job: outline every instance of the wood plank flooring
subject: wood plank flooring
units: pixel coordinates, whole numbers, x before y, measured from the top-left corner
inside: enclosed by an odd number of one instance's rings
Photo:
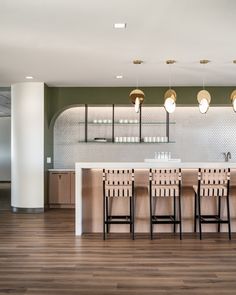
[[[200,241],[193,235],[185,233],[183,241],[179,240],[178,235],[162,234],[153,241],[149,240],[149,235],[139,235],[135,241],[131,240],[128,235],[114,234],[106,241],[102,241],[102,235],[98,234],[85,235],[81,238],[74,235],[74,210],[66,209],[54,209],[38,215],[15,214],[5,211],[0,212],[0,294],[22,294],[33,295],[46,294],[59,295],[63,294],[98,295],[108,295],[175,294],[179,295],[186,294],[236,294],[236,237],[233,233],[233,241],[228,241],[226,234],[204,234],[204,240]]]

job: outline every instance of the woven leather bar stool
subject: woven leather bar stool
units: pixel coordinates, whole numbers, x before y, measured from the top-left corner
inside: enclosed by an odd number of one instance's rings
[[[134,240],[134,216],[135,212],[134,201],[134,169],[124,170],[117,170],[111,169],[109,170],[103,169],[103,239],[106,240],[106,233],[109,233],[109,224],[130,224],[130,233],[132,233],[132,237]],[[129,198],[129,213],[125,215],[111,215],[111,202],[113,198]]]
[[[193,186],[195,194],[195,203],[194,216],[195,214],[194,223],[194,232],[198,231],[197,230],[197,219],[199,223],[199,231],[200,239],[202,239],[202,224],[218,224],[218,232],[220,232],[220,224],[228,224],[228,231],[229,239],[231,239],[230,211],[229,197],[230,177],[230,169],[199,169],[198,174],[198,186]],[[214,197],[218,198],[218,214],[202,214],[201,202],[203,197]],[[226,197],[226,202],[227,216],[226,220],[221,218],[221,201],[222,197]]]
[[[181,208],[181,169],[150,169],[149,174],[149,185],[150,207],[150,227],[151,239],[153,239],[153,224],[173,224],[173,231],[176,232],[176,225],[179,225],[179,235],[182,240],[182,231]],[[173,198],[173,214],[165,215],[156,215],[155,210],[157,206],[157,198]],[[176,204],[178,198],[178,211]]]

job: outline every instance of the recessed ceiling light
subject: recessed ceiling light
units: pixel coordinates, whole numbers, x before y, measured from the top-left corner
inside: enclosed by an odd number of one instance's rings
[[[25,78],[29,80],[33,79],[33,77],[31,76],[26,76]]]
[[[117,75],[116,78],[118,79],[122,79],[124,77],[121,75]]]
[[[126,23],[115,23],[114,26],[115,29],[125,29],[126,27]]]

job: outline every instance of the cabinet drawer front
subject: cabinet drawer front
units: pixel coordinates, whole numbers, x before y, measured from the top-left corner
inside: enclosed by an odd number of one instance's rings
[[[52,204],[70,204],[70,173],[56,173],[52,172],[54,173],[50,173],[49,190],[49,203]]]

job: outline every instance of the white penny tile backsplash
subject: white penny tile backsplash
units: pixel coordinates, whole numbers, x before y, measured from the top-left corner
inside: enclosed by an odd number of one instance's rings
[[[170,139],[176,143],[136,143],[79,143],[84,140],[84,108],[80,107],[75,107],[65,111],[57,118],[54,128],[54,168],[74,168],[75,162],[110,161],[142,161],[146,158],[153,158],[155,152],[162,151],[171,152],[173,158],[180,158],[184,161],[224,161],[223,152],[231,151],[232,157],[232,161],[236,161],[236,114],[231,107],[210,107],[208,113],[203,115],[199,111],[197,107],[177,107],[175,113],[171,115],[171,120],[177,123],[170,126]],[[97,137],[101,136],[102,132],[101,128],[106,128],[103,126],[89,126],[90,133],[89,138]],[[105,118],[102,108],[98,107],[96,111],[98,118]],[[157,117],[163,117],[163,107],[156,108],[157,113]],[[128,125],[124,127],[128,134],[132,136],[132,126]],[[133,108],[127,108],[127,112],[134,112]]]

